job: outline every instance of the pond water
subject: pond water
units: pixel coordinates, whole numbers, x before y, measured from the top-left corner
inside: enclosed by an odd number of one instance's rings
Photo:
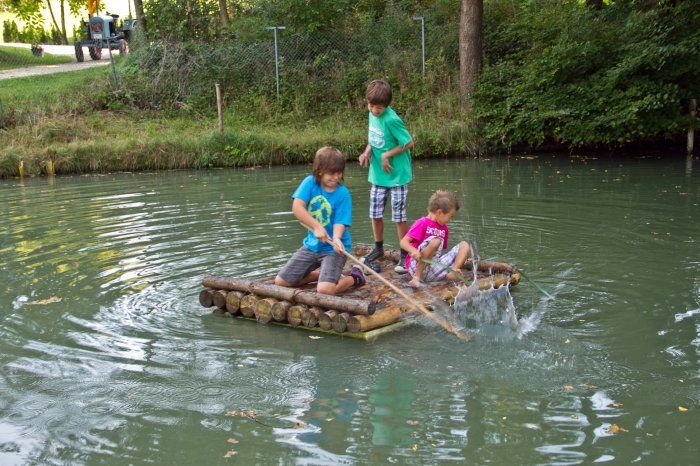
[[[306,332],[213,316],[196,301],[204,274],[253,278],[274,275],[299,244],[304,232],[290,213],[290,195],[310,167],[121,174],[0,181],[0,464],[485,464],[569,464],[590,463],[697,464],[700,433],[700,176],[684,158],[538,156],[416,163],[409,196],[410,220],[424,214],[429,193],[440,187],[456,191],[462,207],[451,224],[451,238],[473,240],[481,257],[516,263],[527,277],[511,293],[519,317],[529,321],[529,330],[509,339],[494,330],[465,343],[429,323],[414,325],[369,343],[329,336],[313,341]],[[353,242],[371,242],[366,171],[352,164],[345,175],[354,200]],[[388,223],[386,243],[397,245],[393,226]],[[255,419],[235,415],[250,410]],[[554,296],[549,300],[533,283]]]

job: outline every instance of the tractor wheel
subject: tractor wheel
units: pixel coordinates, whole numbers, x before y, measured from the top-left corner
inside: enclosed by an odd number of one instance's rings
[[[118,48],[120,55],[126,55],[128,52],[128,46],[126,40],[122,39],[121,38],[118,42]]]
[[[100,60],[102,56],[102,48],[100,47],[94,46],[90,46],[89,48],[88,46],[89,54],[92,60]]]
[[[84,54],[82,49],[82,45],[78,42],[75,42],[74,45],[75,50],[75,54],[77,62],[84,62]]]

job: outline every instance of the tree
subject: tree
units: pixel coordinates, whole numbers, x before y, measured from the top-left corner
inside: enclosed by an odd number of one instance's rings
[[[146,23],[144,15],[143,0],[134,0],[134,6],[137,23],[139,26],[143,34],[146,34]]]
[[[226,29],[229,25],[229,18],[227,8],[227,4],[226,0],[219,0],[221,23],[222,28]]]
[[[469,109],[471,105],[471,95],[474,90],[475,81],[481,71],[482,65],[482,33],[483,11],[483,0],[461,0],[459,35],[460,81],[460,98],[464,108]]]

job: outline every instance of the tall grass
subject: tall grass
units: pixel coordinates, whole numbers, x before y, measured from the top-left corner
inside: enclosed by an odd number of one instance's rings
[[[24,67],[55,64],[68,63],[72,61],[72,58],[67,56],[56,56],[46,53],[41,57],[34,56],[29,49],[17,47],[0,45],[0,70]]]

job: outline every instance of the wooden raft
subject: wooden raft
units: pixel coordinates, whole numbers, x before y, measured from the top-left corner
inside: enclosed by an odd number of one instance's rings
[[[274,285],[274,277],[254,280],[207,276],[201,281],[204,287],[199,296],[200,304],[205,307],[216,307],[213,314],[255,320],[261,323],[278,325],[366,340],[370,340],[410,324],[419,312],[373,275],[368,275],[366,284],[358,288],[353,288],[340,295],[327,295],[316,293],[316,282],[297,288],[290,288]],[[380,274],[406,293],[430,309],[437,299],[452,305],[462,283],[447,281],[433,282],[417,291],[407,285],[410,275],[397,273],[392,271],[399,257],[399,250],[385,250],[384,257],[375,261],[381,268]],[[477,261],[477,285],[480,290],[518,284],[521,277],[514,266],[506,263],[487,261]],[[369,252],[370,246],[358,246],[355,250],[355,256],[360,257]],[[464,278],[470,282],[474,279],[471,263],[467,263],[471,269],[463,269]]]

